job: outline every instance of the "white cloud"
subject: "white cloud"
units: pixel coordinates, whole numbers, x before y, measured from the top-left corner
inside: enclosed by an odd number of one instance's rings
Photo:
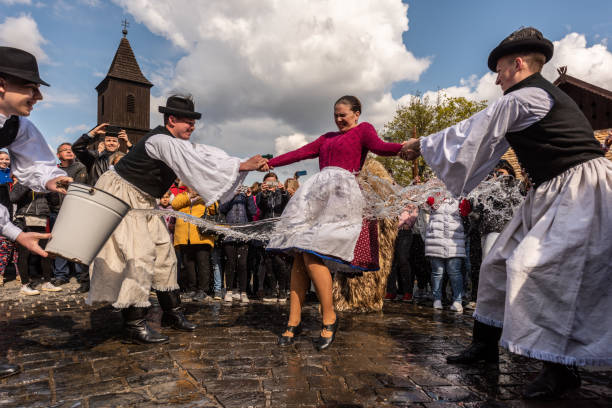
[[[80,125],[71,126],[64,129],[64,134],[68,134],[81,133],[86,131],[90,129],[89,128],[86,124],[78,124]]]
[[[558,76],[556,69],[562,66],[568,66],[567,74],[583,80],[606,89],[612,90],[612,52],[608,51],[606,40],[588,47],[585,35],[576,33],[570,33],[560,40],[554,42],[555,50],[554,55],[550,62],[544,66],[543,75],[549,80],[554,81]]]
[[[275,139],[275,155],[280,155],[299,148],[307,144],[308,141],[305,135],[300,133],[296,133],[286,136],[281,136]]]
[[[398,0],[384,0],[373,2],[366,0],[296,0],[289,2],[266,0],[255,2],[240,0],[229,2],[220,0],[207,2],[148,0],[113,0],[153,32],[165,37],[187,54],[173,67],[163,67],[159,74],[149,75],[164,99],[174,90],[187,90],[194,94],[197,109],[204,114],[204,132],[217,132],[216,144],[233,152],[246,153],[255,147],[270,152],[278,135],[303,134],[317,136],[323,132],[336,129],[331,115],[334,100],[345,94],[355,94],[362,100],[364,120],[375,120],[374,126],[380,127],[393,116],[395,104],[389,94],[393,82],[401,81],[417,81],[430,64],[430,59],[416,57],[406,49],[402,41],[402,33],[408,30],[407,5]],[[269,126],[256,145],[236,143],[253,133],[252,125],[258,127],[263,123]],[[152,122],[156,121],[157,104],[152,102]],[[378,108],[383,106],[393,106],[389,112]],[[237,130],[236,123],[244,126]]]
[[[612,91],[612,53],[607,48],[607,42],[604,38],[600,43],[588,47],[585,35],[577,33],[569,33],[560,40],[553,42],[555,48],[553,58],[544,67],[542,74],[545,78],[552,82],[558,77],[557,68],[564,66],[568,67],[567,74]],[[495,84],[496,74],[488,72],[479,79],[474,75],[467,79],[462,79],[459,85],[442,89],[440,91],[450,97],[462,96],[473,100],[487,100],[492,103],[502,95],[501,89]],[[423,94],[431,99],[436,97],[437,92],[430,91]]]
[[[43,89],[43,100],[39,102],[41,108],[49,108],[53,107],[57,105],[75,105],[81,103],[81,99],[78,95],[67,92],[57,88],[52,87]]]
[[[36,56],[38,62],[49,62],[49,58],[41,47],[48,42],[41,34],[38,29],[36,21],[28,14],[23,14],[18,17],[7,17],[0,25],[0,43],[6,46],[10,46],[28,51]]]
[[[15,4],[29,5],[31,4],[31,0],[0,0],[0,4],[9,5],[17,5]]]

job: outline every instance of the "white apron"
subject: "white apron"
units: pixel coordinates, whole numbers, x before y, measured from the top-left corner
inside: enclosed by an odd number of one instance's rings
[[[487,324],[503,328],[501,343],[512,352],[537,359],[568,365],[612,365],[612,211],[612,163],[604,158],[597,158],[576,166],[529,192],[524,203],[497,239],[482,264],[479,281],[477,307],[473,318]]]
[[[126,308],[130,306],[143,307],[150,306],[149,295],[151,289],[166,291],[178,289],[177,278],[177,259],[168,231],[162,217],[151,215],[138,215],[128,213],[94,259],[89,269],[91,283],[87,303],[100,302],[111,302],[114,308]],[[122,178],[113,169],[102,174],[95,186],[125,201],[134,209],[153,209],[156,203],[155,198],[141,191]]]

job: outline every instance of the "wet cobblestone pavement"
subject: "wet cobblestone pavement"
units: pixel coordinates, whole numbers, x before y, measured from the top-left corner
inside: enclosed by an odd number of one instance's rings
[[[162,330],[172,338],[169,344],[158,346],[125,345],[120,342],[121,318],[110,306],[88,307],[82,295],[69,293],[69,284],[61,293],[29,297],[20,296],[16,283],[0,288],[0,355],[22,368],[21,374],[0,380],[0,407],[104,407],[112,406],[221,407],[539,407],[612,407],[612,370],[582,370],[583,387],[554,402],[525,402],[519,396],[522,388],[539,370],[538,363],[503,352],[499,369],[445,365],[445,356],[462,348],[469,342],[472,322],[470,316],[432,310],[429,306],[396,302],[387,303],[383,313],[364,315],[340,314],[340,330],[336,341],[329,351],[317,352],[310,341],[318,335],[319,323],[316,304],[310,303],[304,313],[305,331],[291,348],[281,349],[274,344],[286,321],[288,306],[253,302],[247,306],[227,306],[220,303],[184,303],[189,318],[200,326],[194,334]],[[153,321],[160,318],[159,308],[149,314]]]

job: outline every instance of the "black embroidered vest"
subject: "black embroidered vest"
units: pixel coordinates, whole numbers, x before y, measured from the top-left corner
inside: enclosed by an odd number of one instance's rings
[[[156,198],[161,198],[170,187],[177,177],[173,170],[163,162],[159,160],[153,159],[147,154],[145,146],[146,141],[152,136],[158,134],[164,134],[170,137],[175,137],[163,126],[159,126],[145,135],[114,167],[115,171],[123,178],[135,186],[147,193]]]
[[[553,99],[554,105],[544,118],[523,130],[506,134],[506,139],[514,150],[521,165],[528,173],[530,178],[536,187],[544,182],[557,176],[572,167],[584,162],[604,155],[599,143],[594,136],[593,130],[588,121],[574,101],[564,92],[545,79],[537,72],[507,90],[505,94],[527,87],[536,87],[545,90]]]
[[[14,115],[7,119],[2,128],[0,128],[0,148],[4,148],[12,144],[18,134],[20,121],[18,116]]]

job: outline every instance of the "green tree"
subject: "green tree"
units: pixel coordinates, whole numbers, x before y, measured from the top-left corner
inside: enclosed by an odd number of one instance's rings
[[[415,127],[417,137],[434,133],[453,125],[473,115],[487,106],[486,101],[470,101],[463,97],[447,97],[439,93],[436,102],[432,104],[428,97],[413,96],[408,104],[399,106],[393,119],[385,125],[381,133],[381,137],[388,142],[402,142],[412,137]],[[413,180],[413,162],[408,162],[389,157],[380,157],[376,157],[393,176],[400,185],[407,185]],[[427,177],[431,176],[431,171],[421,156],[418,160],[418,171],[420,175]]]

